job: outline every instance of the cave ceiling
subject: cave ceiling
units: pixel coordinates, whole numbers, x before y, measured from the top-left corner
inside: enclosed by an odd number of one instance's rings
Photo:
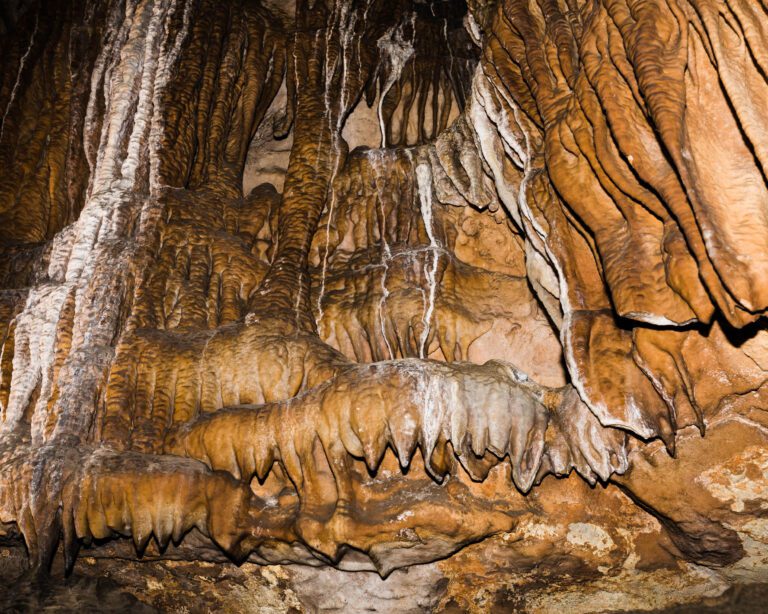
[[[465,566],[468,544],[484,543],[483,560],[503,558],[515,570],[566,558],[585,569],[674,568],[688,563],[766,582],[768,551],[768,333],[768,4],[749,0],[237,0],[43,0],[0,3],[0,515],[5,538],[25,544],[31,566],[44,571],[58,555],[71,567],[82,556],[326,565],[380,573],[445,559]],[[597,527],[614,545],[578,553],[575,525]]]

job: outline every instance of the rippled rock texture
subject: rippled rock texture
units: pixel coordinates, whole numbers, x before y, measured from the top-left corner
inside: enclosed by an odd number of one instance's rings
[[[29,564],[15,608],[69,603],[69,587],[105,607],[161,609],[213,607],[246,611],[575,611],[658,610],[684,603],[724,603],[745,584],[768,582],[768,333],[768,4],[746,0],[94,0],[1,0],[0,7],[0,512],[8,579]],[[213,577],[229,589],[208,589]]]

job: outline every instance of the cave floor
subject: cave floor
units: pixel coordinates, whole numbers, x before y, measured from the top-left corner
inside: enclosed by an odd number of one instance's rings
[[[204,614],[211,612],[236,612],[265,614],[339,611],[344,612],[401,612],[400,607],[393,607],[392,596],[384,585],[378,596],[369,589],[364,602],[351,591],[345,607],[333,610],[314,608],[311,595],[302,595],[301,581],[285,566],[234,565],[200,562],[99,559],[84,556],[79,559],[72,574],[65,579],[61,557],[56,556],[50,576],[41,579],[24,570],[26,556],[21,548],[0,548],[0,577],[6,589],[0,594],[0,612],[31,612],[61,613],[70,612],[98,612],[147,614],[157,612]],[[765,612],[768,599],[768,584],[733,585],[720,596],[669,608],[630,611],[672,614],[745,614]],[[526,597],[505,592],[487,596],[482,604],[475,604],[471,611],[499,614],[510,612],[534,612],[521,605]],[[438,607],[426,607],[409,611],[442,612],[449,614],[464,614],[471,610],[451,600]],[[445,583],[438,582],[432,587],[422,587],[437,596],[446,589]],[[581,611],[591,611],[585,602]],[[336,590],[345,591],[341,585]]]

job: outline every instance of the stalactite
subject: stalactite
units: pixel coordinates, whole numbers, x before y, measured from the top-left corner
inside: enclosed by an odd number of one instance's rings
[[[468,546],[499,549],[498,559],[522,574],[563,569],[604,578],[693,562],[738,573],[767,543],[760,524],[766,463],[765,263],[767,9],[745,0],[720,1],[316,0],[223,3],[212,0],[44,0],[0,16],[0,353],[0,534],[25,543],[31,565],[45,572],[61,544],[68,571],[82,548],[91,554],[329,565],[389,575],[393,570],[443,559]]]

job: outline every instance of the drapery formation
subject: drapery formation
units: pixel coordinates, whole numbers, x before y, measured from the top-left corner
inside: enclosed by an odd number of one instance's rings
[[[683,500],[660,496],[649,463],[661,440],[672,455],[681,441],[690,457],[660,462],[670,483],[728,460],[705,451],[729,432],[733,456],[764,441],[766,271],[768,14],[764,5],[743,0],[468,2],[301,1],[290,14],[278,3],[165,0],[74,1],[33,5],[9,26],[0,85],[0,250],[2,465],[0,519],[21,534],[35,563],[44,568],[62,537],[70,564],[81,543],[128,535],[142,553],[153,535],[162,551],[171,539],[190,558],[215,545],[236,560],[342,562],[349,552],[362,552],[379,572],[439,558],[538,514],[524,493],[565,483],[543,478],[575,471],[590,482],[615,480],[632,498],[661,515],[682,557],[730,564],[744,554],[728,514],[691,518]],[[290,140],[282,187],[263,182],[246,194],[242,189],[249,158],[268,158],[267,143]],[[372,142],[351,151],[348,142],[360,136]]]

